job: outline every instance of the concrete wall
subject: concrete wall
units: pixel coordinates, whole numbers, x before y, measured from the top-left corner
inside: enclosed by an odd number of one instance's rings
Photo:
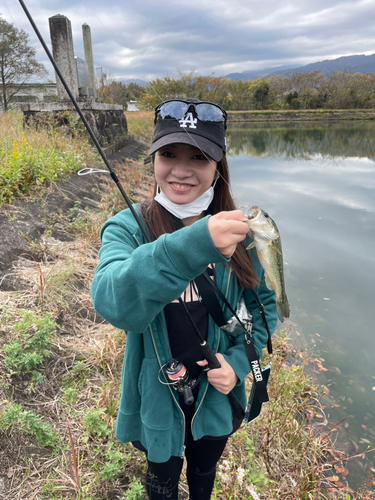
[[[12,99],[11,103],[9,103],[9,109],[19,109],[21,104],[28,103],[42,103],[57,102],[57,93],[56,84],[52,83],[53,84],[25,84],[22,88]],[[3,104],[0,98],[0,110],[3,110]],[[2,86],[0,84],[0,94],[2,90]]]

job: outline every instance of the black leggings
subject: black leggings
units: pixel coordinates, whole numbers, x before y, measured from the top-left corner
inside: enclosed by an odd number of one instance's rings
[[[193,441],[190,432],[186,440],[187,478],[190,495],[190,500],[209,500],[211,495],[215,479],[216,465],[220,458],[225,447],[228,437],[216,439],[207,439],[203,438],[197,441]],[[177,500],[178,496],[178,483],[183,464],[183,458],[172,456],[167,462],[159,463],[148,461],[147,482],[147,490],[150,500]]]

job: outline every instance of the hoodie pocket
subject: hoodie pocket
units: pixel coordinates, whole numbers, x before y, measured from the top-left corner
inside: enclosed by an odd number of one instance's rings
[[[141,395],[141,417],[143,424],[150,428],[157,430],[164,430],[170,428],[173,424],[173,402],[169,387],[161,383],[158,378],[159,370],[159,366],[156,359],[143,359],[142,366],[138,384],[139,392]]]

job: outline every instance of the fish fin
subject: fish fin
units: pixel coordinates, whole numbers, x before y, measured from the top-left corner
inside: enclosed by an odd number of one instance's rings
[[[265,274],[265,281],[266,285],[269,290],[273,290],[274,289],[271,282],[268,277],[266,273]]]
[[[255,242],[254,241],[247,247],[246,248],[247,250],[251,249],[255,247]]]
[[[290,307],[287,298],[285,297],[283,301],[277,301],[276,304],[277,313],[280,321],[283,322],[285,318],[289,318],[290,314]]]
[[[282,253],[280,249],[276,247],[278,246],[274,245],[272,247],[273,251],[274,250],[280,255],[282,256]]]

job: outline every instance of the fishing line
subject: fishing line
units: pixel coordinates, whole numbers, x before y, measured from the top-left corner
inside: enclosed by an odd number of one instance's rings
[[[95,13],[95,12],[90,10],[91,14],[99,21],[106,30],[108,30],[110,29],[106,26],[104,24]],[[88,10],[87,7],[86,0],[84,0],[84,4],[87,11]]]
[[[227,185],[230,189],[230,185],[222,175],[215,164],[216,162],[215,162],[209,157],[205,153],[200,147],[195,140],[193,136],[189,132],[186,127],[182,127],[185,132],[189,137],[196,147],[210,164],[215,166],[215,170],[217,173]],[[150,82],[147,82],[149,87],[151,88],[154,93],[160,100],[162,103],[167,104],[168,99],[166,100],[162,98],[155,88],[154,88]],[[125,57],[128,58],[129,62],[132,63],[132,61],[129,56],[125,53]]]
[[[4,0],[4,3],[7,9],[12,20],[14,25],[16,25],[16,24],[12,15],[6,2],[6,0]]]
[[[205,153],[200,147],[195,140],[193,136],[189,132],[186,127],[182,127],[185,132],[189,137],[196,147],[202,154],[205,158],[211,165],[215,166],[215,170],[217,174],[218,174],[227,185],[230,189],[230,185],[222,175],[215,164],[216,162],[215,162],[209,157]],[[162,98],[155,88],[154,88],[150,82],[147,82],[149,87],[151,88],[155,95],[159,98],[162,103],[167,104],[168,98],[167,100]],[[132,61],[130,57],[125,53],[125,57],[128,58],[129,62],[132,63]],[[86,4],[85,0],[84,0],[85,6]],[[102,22],[103,26],[105,25]]]

